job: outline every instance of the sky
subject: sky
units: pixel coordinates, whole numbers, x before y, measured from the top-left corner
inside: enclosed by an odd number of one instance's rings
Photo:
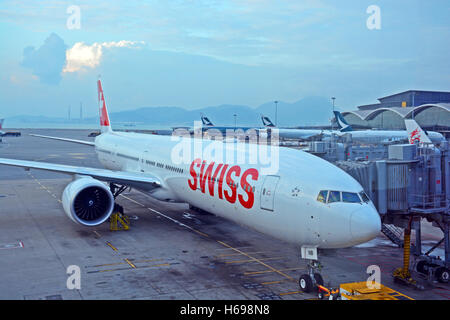
[[[84,116],[97,115],[96,80],[100,74],[110,112],[155,106],[176,106],[193,109],[224,104],[246,105],[253,107],[275,100],[293,102],[309,96],[336,97],[336,107],[343,111],[355,109],[357,105],[376,103],[377,98],[410,89],[450,91],[450,63],[448,57],[450,46],[450,3],[446,0],[423,1],[415,0],[356,1],[342,0],[238,0],[60,1],[22,1],[0,0],[0,116],[31,115],[66,117],[69,105],[74,109],[82,103]]]

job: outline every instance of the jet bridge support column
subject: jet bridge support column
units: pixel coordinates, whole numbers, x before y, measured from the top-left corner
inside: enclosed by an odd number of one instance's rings
[[[377,179],[378,203],[377,208],[379,213],[382,214],[386,214],[387,212],[387,165],[386,161],[378,161],[376,162],[377,174]]]
[[[450,265],[450,221],[448,221],[445,223],[444,230],[444,238],[445,258],[445,262],[447,266]]]

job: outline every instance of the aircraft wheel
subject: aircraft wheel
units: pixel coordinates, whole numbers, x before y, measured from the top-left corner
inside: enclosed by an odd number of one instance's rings
[[[322,285],[323,287],[324,283],[323,278],[321,275],[322,274],[316,273],[314,273],[314,278],[317,285]]]
[[[307,293],[311,292],[313,288],[313,284],[312,280],[310,276],[306,274],[304,274],[300,277],[299,282],[300,289],[304,292]]]

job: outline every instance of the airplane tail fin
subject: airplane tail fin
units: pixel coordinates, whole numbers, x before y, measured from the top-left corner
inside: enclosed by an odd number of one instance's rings
[[[1,130],[3,125],[4,119],[0,119],[0,130]]]
[[[100,119],[101,133],[112,132],[112,129],[111,129],[109,117],[103,92],[101,80],[100,79],[97,81],[98,89],[98,97],[99,107]]]
[[[405,119],[405,125],[407,130],[409,143],[411,144],[418,143],[432,143],[432,142],[426,134],[424,130],[420,127],[416,121],[411,119]]]
[[[210,118],[208,118],[202,114],[201,115],[201,119],[204,126],[214,126],[212,122],[208,119]]]
[[[351,126],[352,125],[349,125],[345,119],[339,111],[333,111],[335,116],[336,123],[337,123],[341,132],[346,132],[351,131],[353,130]]]
[[[275,127],[275,126],[269,118],[269,117],[262,115],[261,114],[261,119],[264,126],[267,127]]]

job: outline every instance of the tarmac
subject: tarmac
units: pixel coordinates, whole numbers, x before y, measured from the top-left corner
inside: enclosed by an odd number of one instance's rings
[[[160,202],[133,190],[122,194],[117,200],[131,218],[130,231],[110,231],[109,222],[93,228],[76,225],[66,215],[61,204],[61,195],[72,176],[57,173],[0,166],[0,299],[17,300],[123,299],[249,300],[292,300],[315,299],[317,295],[300,292],[297,278],[306,271],[306,262],[301,260],[299,248],[293,246],[211,214],[202,214],[189,210],[188,204],[175,204]],[[319,254],[325,285],[335,287],[342,283],[365,281],[370,277],[366,269],[373,264],[379,266],[381,271],[381,283],[414,299],[450,300],[450,286],[437,283],[425,283],[425,290],[419,290],[392,282],[392,270],[402,266],[403,252],[380,233],[379,237],[365,244],[350,248],[333,250],[321,250]],[[0,157],[91,167],[101,167],[93,148],[89,146],[32,137],[30,133],[93,141],[88,135],[92,130],[21,129],[22,137],[5,137],[0,145]],[[431,244],[443,238],[440,230],[424,225],[421,236]],[[70,265],[80,269],[80,288],[70,289],[71,270]]]

